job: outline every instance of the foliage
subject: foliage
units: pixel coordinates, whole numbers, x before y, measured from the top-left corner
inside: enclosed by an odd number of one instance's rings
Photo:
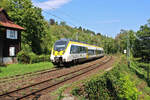
[[[71,91],[72,96],[73,95],[78,96],[80,92],[81,91],[79,87],[77,87],[75,88]]]
[[[34,53],[32,51],[29,45],[25,44],[27,45],[24,45],[22,50],[17,54],[17,58],[20,63],[28,64],[31,63],[29,64],[41,62],[50,61],[50,55],[37,55]]]
[[[77,39],[80,41],[87,42],[87,43],[100,46],[105,47],[106,53],[115,53],[114,39],[101,35],[100,33],[96,35],[95,32],[92,31],[88,29],[85,29],[80,26],[79,28],[68,26],[64,21],[59,24],[53,19],[50,19],[50,22],[46,21],[42,15],[42,11],[40,8],[33,6],[31,0],[1,0],[6,4],[2,6],[8,11],[8,14],[13,21],[19,25],[25,28],[25,31],[22,32],[22,45],[26,45],[27,44],[31,47],[32,51],[36,54],[50,54],[51,49],[55,41],[61,38],[64,38]],[[7,7],[5,6],[7,3]]]
[[[117,99],[122,99],[133,100],[137,100],[138,98],[139,93],[134,83],[130,80],[129,76],[122,73],[119,71],[123,69],[120,69],[120,67],[128,67],[124,64],[120,65],[119,63],[117,66],[117,67],[110,71],[106,73],[102,76],[97,76],[99,77],[94,78],[89,81],[85,83],[84,84],[82,88],[75,88],[72,92],[72,94],[77,95],[83,95],[86,99],[91,100],[100,100]]]
[[[140,40],[136,39],[135,44],[134,42],[135,47],[134,45],[135,49],[133,50],[136,52],[134,53],[133,53],[135,57],[142,57],[146,62],[146,60],[150,60],[150,55],[149,57],[150,49],[150,45],[149,44],[150,40]],[[149,36],[150,38],[150,27],[149,26],[150,24],[147,25],[147,24],[143,26],[141,26],[139,31],[136,32],[138,33],[136,33],[138,37],[140,37],[142,39],[142,37]]]
[[[42,15],[42,10],[39,8],[33,6],[31,0],[8,0],[8,2],[9,2],[7,6],[8,12],[8,14],[13,21],[19,25],[25,28],[25,30],[26,31],[22,32],[22,42],[23,46],[25,44],[31,44],[32,51],[37,54],[38,54],[42,53],[42,49],[40,44],[42,43],[42,39],[41,38],[45,36],[46,32],[44,31],[46,31],[46,27],[47,23],[44,19],[44,17]]]
[[[31,52],[26,52],[23,50],[21,50],[17,55],[18,60],[20,63],[29,64],[41,62],[50,61],[50,55],[36,55],[35,53]]]
[[[45,62],[50,61],[50,55],[41,55],[37,56],[33,59],[32,58],[32,63]]]
[[[137,74],[138,77],[146,81],[149,87],[150,85],[150,79],[148,79],[150,75],[148,77],[148,74],[150,71],[147,70],[150,70],[150,64],[142,63],[136,62],[138,61],[133,60],[132,62],[131,60],[131,66],[130,67],[132,70],[133,71]]]
[[[139,93],[135,86],[133,82],[131,82],[131,79],[130,81],[129,76],[125,76],[121,74],[122,75],[119,79],[118,82],[115,83],[116,87],[117,92],[116,90],[116,92],[120,100],[121,99],[123,98],[124,99],[133,100],[137,100],[138,99],[138,95]],[[119,90],[118,88],[119,85]]]
[[[29,64],[30,62],[30,57],[28,53],[23,50],[21,51],[17,54],[17,58],[20,63],[22,63]]]
[[[0,0],[0,8],[5,8],[6,11],[8,11],[8,8],[9,0]]]
[[[117,35],[115,39],[116,43],[115,45],[117,46],[118,50],[118,52],[122,52],[123,54],[123,50],[127,49],[127,45],[130,48],[131,52],[132,53],[134,57],[140,57],[144,60],[141,60],[145,62],[150,60],[150,55],[149,57],[150,49],[150,43],[149,45],[150,40],[149,39],[145,39],[142,37],[150,37],[150,20],[148,20],[148,24],[146,24],[140,27],[140,29],[136,32],[135,32],[131,30],[127,31],[129,30],[121,30],[121,32]]]

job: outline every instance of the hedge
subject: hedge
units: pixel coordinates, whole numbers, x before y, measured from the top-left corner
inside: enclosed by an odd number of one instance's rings
[[[30,52],[29,53],[23,50],[21,51],[17,54],[17,58],[19,63],[29,64],[41,62],[50,61],[50,55],[37,55],[35,54],[36,53]]]

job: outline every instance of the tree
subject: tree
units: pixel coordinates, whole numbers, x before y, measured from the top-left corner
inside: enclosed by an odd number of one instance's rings
[[[60,23],[61,26],[66,26],[66,22],[62,21]]]
[[[25,44],[31,44],[32,50],[37,54],[38,54],[42,53],[41,48],[42,39],[40,38],[44,37],[45,33],[46,33],[45,30],[45,25],[47,24],[43,17],[41,12],[43,11],[40,8],[36,7],[33,6],[31,0],[9,0],[8,7],[9,11],[8,14],[14,22],[15,22],[19,25],[20,25],[26,29],[24,30],[26,31],[22,32],[22,43]]]
[[[55,20],[54,19],[50,19],[50,25],[54,25],[55,24]]]
[[[120,30],[120,33],[115,37],[117,49],[118,49],[118,52],[123,53],[123,50],[127,49],[127,39],[128,31],[126,30],[122,30],[124,29]]]
[[[101,36],[101,33],[97,33],[97,35]]]
[[[148,48],[147,48],[150,41],[150,40],[143,40],[145,39],[141,40],[140,40],[137,38],[134,43],[134,47],[133,50],[134,48],[134,53],[133,53],[135,57],[142,57],[144,59],[149,59],[149,57],[150,49]],[[140,27],[140,30],[136,32],[137,37],[141,38],[142,39],[142,37],[150,37],[150,26],[149,28],[150,23],[148,22],[149,23],[145,25]]]
[[[81,32],[82,31],[82,27],[81,26],[78,28]]]
[[[8,10],[9,0],[0,0],[0,8],[4,8],[8,13]]]

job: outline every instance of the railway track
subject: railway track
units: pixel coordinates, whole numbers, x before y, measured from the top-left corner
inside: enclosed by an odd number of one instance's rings
[[[64,82],[68,80],[70,80],[74,78],[90,71],[99,67],[99,66],[104,64],[110,61],[111,57],[107,57],[106,59],[97,64],[91,65],[81,68],[77,70],[72,71],[64,74],[61,74],[57,76],[52,78],[48,78],[48,79],[41,82],[40,82],[30,85],[8,92],[5,93],[0,95],[0,100],[3,99],[1,100],[5,99],[4,100],[8,98],[11,98],[11,100],[18,100],[27,98],[31,97],[29,98],[35,98],[40,95],[39,94],[39,93],[52,87]]]
[[[15,78],[15,77],[11,80],[6,81],[8,82],[0,83],[0,94],[6,93],[6,92],[15,90],[21,88],[19,87],[24,87],[29,85],[34,84],[38,82],[41,82],[47,79],[48,78],[56,78],[54,77],[58,74],[59,75],[60,73],[69,72],[70,70],[74,70],[78,68],[80,68],[86,66],[86,64],[90,65],[96,63],[98,62],[96,61],[100,61],[105,59],[106,57],[106,56],[98,60],[87,62],[83,64],[78,64],[80,65],[73,66],[70,68],[61,68],[57,70],[51,70],[49,71],[48,69],[48,72],[44,72],[46,71],[42,72],[40,71],[41,74],[37,74],[33,75],[32,74],[27,77],[25,77],[26,75],[23,76],[23,77]]]

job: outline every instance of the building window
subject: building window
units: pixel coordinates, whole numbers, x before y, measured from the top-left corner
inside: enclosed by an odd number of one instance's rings
[[[7,29],[7,35],[6,35],[8,39],[17,39],[18,33],[16,30],[11,30]]]

